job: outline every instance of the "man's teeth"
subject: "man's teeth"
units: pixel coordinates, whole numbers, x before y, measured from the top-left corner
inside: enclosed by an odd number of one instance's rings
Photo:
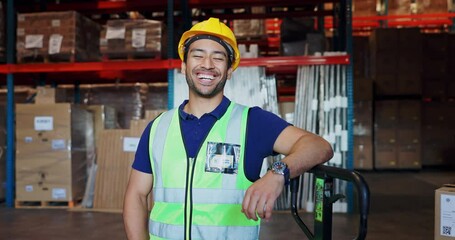
[[[201,74],[197,76],[202,79],[208,79],[213,80],[214,78],[214,76],[213,75],[209,75]]]

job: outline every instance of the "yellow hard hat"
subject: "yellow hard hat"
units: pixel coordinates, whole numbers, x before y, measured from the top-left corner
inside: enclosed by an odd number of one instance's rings
[[[240,54],[235,36],[231,29],[224,24],[225,23],[220,22],[218,18],[210,18],[202,22],[196,24],[189,30],[183,33],[178,45],[178,53],[181,60],[184,61],[186,56],[185,55],[185,47],[190,44],[195,40],[206,38],[204,39],[223,40],[219,42],[222,46],[226,48],[227,52],[233,56],[230,56],[230,61],[232,61],[232,67],[234,71],[239,64],[240,60]],[[198,38],[198,36],[203,36],[205,37]],[[209,37],[214,36],[215,38]]]

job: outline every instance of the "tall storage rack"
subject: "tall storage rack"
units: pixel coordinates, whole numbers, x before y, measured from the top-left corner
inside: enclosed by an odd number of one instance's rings
[[[6,11],[7,63],[0,65],[0,74],[6,75],[7,95],[7,138],[6,181],[6,204],[9,208],[14,206],[14,173],[15,151],[15,115],[14,102],[15,74],[32,73],[65,73],[72,72],[81,74],[91,72],[111,72],[116,73],[120,71],[143,70],[165,73],[167,72],[169,106],[172,104],[173,69],[180,67],[180,60],[173,59],[174,53],[172,47],[168,47],[168,59],[160,60],[101,62],[73,63],[61,63],[15,64],[16,6],[15,0],[6,0]],[[58,4],[46,4],[44,0],[39,4],[24,7],[32,11],[44,8],[48,11],[79,10],[101,12],[117,12],[143,9],[149,7],[165,10],[167,14],[168,46],[174,45],[174,13],[174,6],[180,6],[183,11],[183,20],[188,28],[190,24],[190,8],[206,8],[243,7],[247,4],[259,6],[278,6],[289,5],[298,7],[301,1],[296,0],[284,2],[275,0],[247,0],[215,1],[202,1],[182,0],[178,3],[173,0],[159,1],[134,0],[129,1],[100,1]],[[353,88],[352,59],[348,56],[341,56],[337,57],[269,57],[250,59],[242,59],[240,66],[264,66],[269,67],[329,64],[349,64],[347,71],[348,109],[348,119],[353,119]],[[339,20],[336,25],[340,44],[339,50],[352,54],[352,45],[351,0],[313,0],[304,2],[317,4],[330,3],[339,4],[339,11],[334,11],[305,12],[303,16],[321,16],[318,21],[323,24],[323,16],[330,15]],[[352,121],[348,121],[348,168],[352,169],[353,155]],[[265,14],[258,18],[280,17],[280,14],[273,15]],[[248,18],[248,15],[233,15],[232,18]],[[230,18],[221,14],[220,18]]]

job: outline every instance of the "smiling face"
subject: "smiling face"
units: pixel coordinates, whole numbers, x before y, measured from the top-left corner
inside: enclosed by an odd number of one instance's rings
[[[189,47],[189,48],[186,62],[182,62],[182,73],[185,74],[190,91],[190,95],[195,94],[200,97],[206,98],[210,98],[221,95],[222,96],[224,87],[226,82],[230,77],[232,73],[232,68],[227,68],[228,62],[227,53],[223,46],[213,40],[205,39],[194,41]]]

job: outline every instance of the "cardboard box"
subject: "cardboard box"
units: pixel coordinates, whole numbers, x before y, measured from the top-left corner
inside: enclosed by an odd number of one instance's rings
[[[449,4],[451,0],[430,0],[432,1],[424,0],[416,0],[416,8],[417,8],[416,12],[419,14],[444,13],[450,11],[450,4]]]
[[[396,91],[398,95],[421,95],[422,93],[422,82],[421,75],[417,73],[408,72],[408,74],[401,74],[399,73],[397,77],[397,91]]]
[[[354,136],[354,169],[368,170],[372,170],[373,168],[373,143],[372,136]]]
[[[431,60],[446,59],[448,54],[448,34],[446,33],[438,33],[434,34],[428,33],[430,34],[423,34],[423,58],[429,60]]]
[[[393,28],[377,28],[375,29],[374,29],[369,38],[371,50],[373,52],[385,50],[392,52],[398,49],[399,33],[399,29]]]
[[[444,98],[447,96],[446,82],[444,80],[440,79],[427,78],[423,78],[423,84],[422,93],[423,97],[435,98],[439,99]]]
[[[397,133],[395,128],[385,128],[379,129],[375,129],[374,147],[375,151],[374,152],[374,163],[376,169],[393,169],[397,168],[398,164],[398,154],[397,137]]]
[[[134,19],[123,20],[117,19],[115,20],[108,20],[105,27],[100,34],[100,48],[102,55],[110,59],[126,59],[130,58],[134,59],[145,58],[162,58],[166,52],[166,42],[164,24],[160,21],[140,19]]]
[[[398,123],[399,118],[398,114],[398,110],[399,102],[394,100],[385,100],[383,101],[376,101],[375,104],[375,123],[379,129],[390,128],[395,128]]]
[[[17,15],[17,42],[16,46],[18,63],[37,62],[65,62],[88,61],[96,61],[100,59],[99,48],[99,44],[100,26],[90,19],[74,11],[69,11],[65,12],[53,12],[21,13]]]
[[[368,78],[354,77],[354,101],[369,101],[373,100],[373,80],[370,78]]]
[[[442,126],[438,125],[422,125],[422,164],[426,166],[448,166],[453,165],[453,157],[455,154],[455,129]]]
[[[37,87],[36,90],[35,103],[38,104],[54,104],[56,99],[56,90],[55,88],[47,87]]]
[[[395,74],[398,72],[398,63],[399,55],[396,50],[382,50],[378,51],[372,51],[371,54],[371,72],[372,76],[380,75],[384,75]]]
[[[132,163],[134,159],[135,153],[140,136],[140,134],[133,134],[130,130],[122,129],[111,129],[102,131],[100,136],[103,140],[97,150],[98,160],[98,167],[96,175],[94,197],[94,203],[93,208],[97,209],[122,210],[123,204],[124,194],[126,190]]]
[[[355,0],[352,2],[353,6],[353,15],[356,16],[375,16],[377,15],[376,8],[376,0]]]
[[[400,100],[399,102],[398,113],[398,127],[401,129],[413,129],[420,132],[421,120],[421,107],[421,101],[419,100]]]
[[[237,39],[256,39],[265,38],[266,36],[265,23],[263,19],[237,19],[232,21],[233,26],[233,30]]]
[[[77,201],[83,197],[87,175],[87,152],[88,144],[93,141],[93,135],[89,135],[93,130],[93,118],[90,112],[79,106],[65,103],[66,104],[16,104],[16,124],[21,127],[16,128],[16,201],[35,201],[64,202]]]
[[[358,76],[362,78],[367,78],[370,70],[369,67],[370,58],[369,53],[369,41],[368,37],[353,36],[353,66],[354,76],[356,77]]]
[[[392,74],[381,74],[375,75],[373,76],[374,82],[374,95],[380,95],[378,96],[385,95],[397,95],[398,91],[397,79],[397,75],[394,73]]]
[[[373,118],[372,105],[372,101],[356,101],[358,102],[354,102],[354,135],[357,136],[372,136],[373,126]]]
[[[401,28],[399,29],[398,38],[398,43],[400,54],[402,56],[404,52],[409,53],[422,55],[421,54],[422,45],[423,41],[423,37],[420,31],[420,28]],[[412,39],[412,41],[408,40]]]
[[[434,240],[451,240],[455,239],[455,184],[446,184],[442,187],[436,190],[435,191],[435,211]]]

